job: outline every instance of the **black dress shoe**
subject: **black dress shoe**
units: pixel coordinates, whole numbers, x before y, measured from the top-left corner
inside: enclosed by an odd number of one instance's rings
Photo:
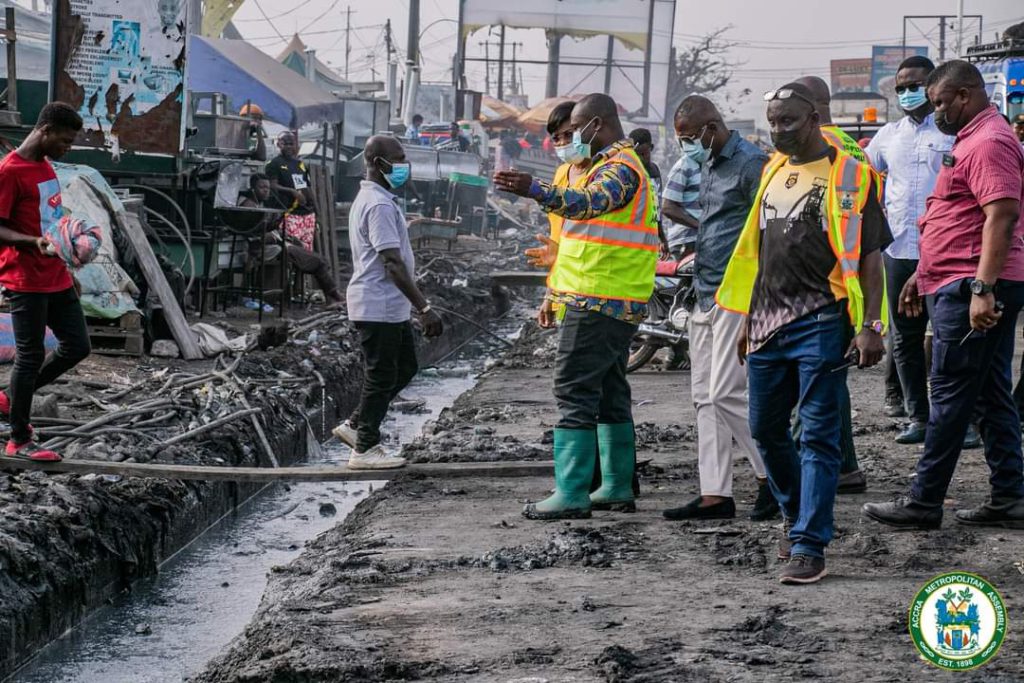
[[[977,449],[983,447],[983,440],[974,424],[970,424],[966,433],[962,447],[965,450]]]
[[[751,521],[764,521],[773,519],[781,514],[779,505],[771,492],[770,488],[767,483],[759,484],[757,497],[750,515]]]
[[[942,515],[942,505],[930,505],[924,504],[907,497],[902,497],[893,502],[879,503],[867,503],[862,507],[862,511],[865,516],[875,521],[898,528],[917,529],[937,529],[941,527]]]
[[[841,495],[862,493],[866,491],[867,487],[867,481],[866,476],[862,470],[858,469],[851,472],[843,473],[839,475],[837,486],[837,494]]]
[[[733,498],[728,498],[721,502],[706,506],[700,506],[702,497],[698,496],[686,505],[678,508],[667,509],[662,513],[665,519],[676,521],[690,519],[730,519],[735,517],[735,504]]]
[[[895,438],[896,443],[905,445],[920,444],[924,442],[927,430],[927,424],[912,422]]]
[[[976,508],[956,511],[955,517],[958,522],[969,525],[988,526],[1015,529],[1024,529],[1024,499],[994,499]]]

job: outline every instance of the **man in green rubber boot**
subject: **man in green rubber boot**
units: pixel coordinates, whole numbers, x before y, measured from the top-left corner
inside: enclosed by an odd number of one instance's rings
[[[545,211],[565,217],[555,262],[547,279],[551,299],[565,307],[556,358],[554,392],[561,416],[554,432],[554,449],[556,492],[548,499],[527,505],[522,514],[528,518],[546,520],[590,517],[592,509],[635,511],[632,483],[635,463],[635,443],[630,387],[626,378],[627,351],[637,325],[646,317],[646,304],[652,292],[659,245],[656,196],[649,177],[629,138],[624,135],[614,100],[602,93],[588,95],[574,107],[571,117],[574,156],[591,159],[584,181],[572,187],[554,187],[517,171],[501,171],[494,176],[497,189],[534,199]],[[588,495],[594,468],[594,450],[599,453],[602,486]]]

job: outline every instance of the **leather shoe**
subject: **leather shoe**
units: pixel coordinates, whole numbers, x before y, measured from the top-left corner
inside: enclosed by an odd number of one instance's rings
[[[898,418],[907,416],[902,396],[887,396],[885,401],[884,412],[886,416],[893,418]]]
[[[764,521],[773,519],[781,514],[779,506],[770,489],[769,485],[766,482],[759,484],[758,493],[753,509],[750,514],[751,521]]]
[[[690,519],[730,519],[735,517],[735,503],[732,498],[728,498],[723,501],[706,506],[701,506],[702,497],[698,496],[683,507],[664,510],[663,515],[665,519],[676,521]]]
[[[919,444],[924,442],[928,425],[915,422],[911,422],[895,439],[896,443],[906,445]]]
[[[983,444],[982,438],[979,433],[975,425],[973,423],[968,426],[968,428],[962,447],[963,450],[968,450],[981,448]]]
[[[856,494],[865,492],[867,488],[867,481],[866,476],[860,468],[851,472],[840,474],[838,479],[837,494],[841,495],[850,494]]]
[[[976,508],[956,511],[955,517],[958,522],[969,525],[988,526],[1016,529],[1024,529],[1024,498],[1018,499],[993,499]]]
[[[867,517],[875,521],[891,526],[900,528],[929,530],[940,528],[943,514],[941,505],[930,505],[924,504],[907,497],[902,497],[893,502],[877,503],[867,503],[862,508],[862,513]]]

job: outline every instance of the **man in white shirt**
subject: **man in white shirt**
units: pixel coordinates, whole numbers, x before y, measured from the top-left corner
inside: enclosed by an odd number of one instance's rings
[[[885,206],[894,241],[883,254],[887,282],[894,358],[902,387],[910,423],[895,439],[900,444],[923,444],[929,413],[927,380],[928,374],[924,352],[927,316],[911,318],[898,313],[899,295],[906,281],[916,270],[919,257],[918,242],[918,219],[924,215],[926,199],[931,194],[944,159],[952,149],[954,138],[940,132],[934,122],[934,108],[926,97],[925,82],[935,67],[925,56],[911,56],[901,64],[896,76],[895,89],[905,118],[889,123],[879,130],[865,150],[875,170],[888,175],[885,185]]]
[[[349,469],[392,469],[405,465],[405,460],[387,452],[381,444],[380,426],[392,401],[414,376],[418,370],[411,319],[412,309],[416,310],[425,337],[438,336],[443,330],[442,321],[418,288],[414,280],[415,264],[404,215],[393,192],[409,180],[411,168],[400,143],[393,137],[373,136],[367,142],[363,151],[366,174],[350,210],[349,231],[353,270],[347,291],[348,316],[359,332],[364,359],[364,377],[358,407],[350,417],[332,432],[353,449],[348,465]]]

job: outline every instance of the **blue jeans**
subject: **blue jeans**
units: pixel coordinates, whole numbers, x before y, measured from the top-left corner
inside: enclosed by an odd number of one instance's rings
[[[972,296],[968,289],[969,280],[960,280],[942,288],[927,298],[926,302],[933,329],[933,352],[930,376],[931,384],[931,408],[923,453],[917,465],[917,474],[911,486],[911,498],[924,503],[942,505],[959,457],[965,433],[977,406],[993,498],[1015,499],[1024,497],[1024,463],[1022,459],[1021,423],[1012,394],[1012,367],[1017,317],[1024,305],[1024,283],[1001,281],[996,285],[995,296],[1004,306],[1003,315],[995,327],[986,332],[970,332],[969,310]]]
[[[784,517],[792,526],[789,537],[793,544],[792,553],[820,557],[833,536],[833,509],[842,457],[840,446],[841,397],[848,372],[835,369],[843,365],[848,343],[848,320],[844,305],[835,304],[783,326],[767,344],[748,356],[749,416],[751,431],[764,459],[772,492],[779,502]],[[799,450],[791,435],[790,416],[795,407],[803,427],[799,440]]]

